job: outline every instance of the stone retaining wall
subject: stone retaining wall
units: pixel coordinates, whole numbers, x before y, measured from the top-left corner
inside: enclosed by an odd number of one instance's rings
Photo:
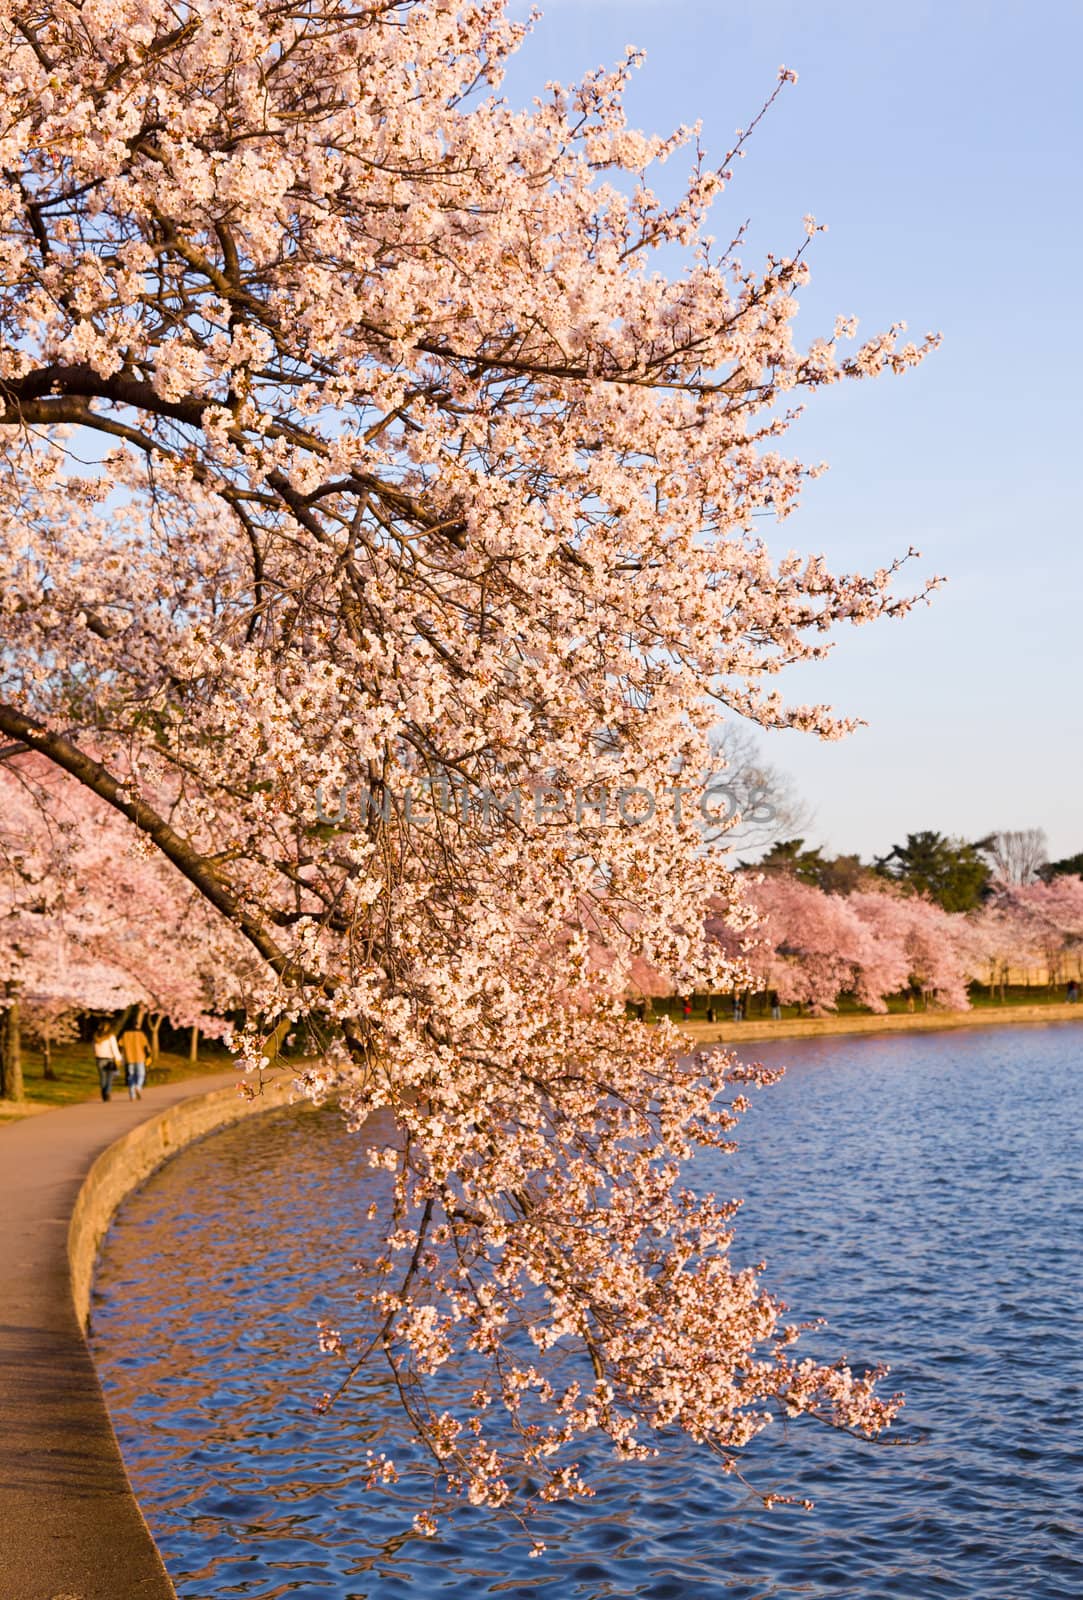
[[[833,1014],[815,1018],[793,1018],[776,1021],[765,1018],[752,1018],[734,1022],[723,1009],[719,1022],[692,1021],[676,1023],[681,1032],[699,1044],[720,1043],[739,1049],[742,1044],[767,1040],[903,1032],[918,1032],[962,1028],[1003,1026],[1013,1024],[1041,1024],[1083,1021],[1083,1003],[1047,1003],[1025,1005],[983,1006],[964,1011],[930,1010],[884,1014]]]
[[[283,1071],[252,1101],[240,1097],[234,1073],[193,1080],[149,1087],[142,1101],[83,1102],[0,1128],[0,1302],[0,1600],[176,1600],[176,1594],[129,1483],[85,1334],[94,1260],[118,1205],[164,1161],[197,1139],[246,1116],[287,1104],[293,1096],[290,1075]]]
[[[73,1299],[80,1327],[87,1329],[90,1294],[95,1263],[104,1237],[119,1205],[164,1162],[197,1139],[249,1115],[287,1105],[296,1097],[289,1076],[267,1079],[254,1099],[246,1099],[232,1086],[179,1102],[142,1123],[111,1144],[93,1163],[79,1192],[68,1229],[68,1255]]]

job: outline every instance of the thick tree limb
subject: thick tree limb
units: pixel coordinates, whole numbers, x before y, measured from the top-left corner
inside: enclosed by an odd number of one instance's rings
[[[133,794],[100,763],[63,735],[50,731],[14,707],[0,704],[0,731],[29,749],[39,752],[91,790],[146,835],[196,889],[226,918],[235,924],[277,975],[294,982],[304,976],[272,937],[262,919],[256,917],[222,881],[203,854],[174,830],[170,824],[143,799]]]

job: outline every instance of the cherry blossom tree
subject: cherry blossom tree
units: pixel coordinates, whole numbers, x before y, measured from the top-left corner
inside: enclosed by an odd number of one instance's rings
[[[18,1101],[24,1097],[21,1044],[24,1009],[29,998],[31,1023],[59,1016],[73,998],[60,992],[53,981],[67,954],[66,941],[56,922],[60,886],[70,870],[71,840],[63,826],[34,807],[30,786],[0,762],[0,1033],[0,1096]],[[41,767],[48,767],[40,758],[31,757]]]
[[[823,656],[836,626],[905,613],[894,566],[840,576],[816,556],[770,555],[755,519],[790,513],[810,470],[782,451],[789,407],[820,386],[913,367],[926,349],[890,331],[856,343],[850,318],[800,348],[792,335],[808,240],[752,269],[705,228],[745,141],[710,167],[687,132],[647,138],[627,126],[621,99],[636,57],[515,111],[494,92],[523,31],[497,0],[376,0],[362,8],[290,0],[2,2],[0,36],[7,114],[0,136],[0,605],[8,647],[0,664],[0,732],[60,767],[129,822],[260,956],[266,976],[246,1059],[260,1061],[265,1029],[317,1016],[335,1038],[311,1091],[337,1086],[357,1126],[382,1109],[396,1133],[369,1155],[397,1176],[367,1343],[327,1335],[349,1363],[383,1362],[450,1493],[506,1505],[524,1464],[542,1500],[581,1491],[575,1441],[598,1433],[631,1457],[677,1427],[731,1460],[776,1410],[876,1433],[893,1412],[867,1378],[793,1357],[777,1301],[729,1262],[730,1208],[685,1194],[679,1163],[700,1145],[727,1147],[746,1076],[720,1054],[682,1063],[673,1031],[626,1022],[622,1005],[633,961],[649,963],[680,991],[727,989],[736,969],[703,920],[716,893],[741,923],[740,888],[702,838],[695,803],[719,714],[836,737],[849,725],[823,705],[787,705],[774,684],[782,668]],[[443,1410],[438,1374],[465,1346],[490,1362],[466,1415]],[[687,152],[691,176],[673,204],[652,192],[647,169]],[[598,936],[614,956],[587,1015],[576,1003]],[[574,1347],[582,1375],[557,1381]]]
[[[844,898],[827,894],[789,874],[768,875],[745,891],[759,918],[753,933],[739,944],[749,964],[754,989],[775,989],[782,1003],[807,1006],[813,1016],[835,1008],[841,994],[856,991],[871,951],[865,927]],[[707,924],[712,934],[725,936],[714,917]]]
[[[0,991],[3,995],[3,1098],[23,1099],[21,1041],[24,1031],[42,1047],[46,1077],[51,1076],[51,1046],[77,1036],[72,1030],[73,1019],[87,1010],[114,1011],[138,999],[139,989],[129,975],[94,956],[79,935],[79,929],[54,905],[46,911],[39,903],[20,906],[0,887]]]
[[[854,910],[885,945],[894,946],[903,971],[902,982],[893,983],[886,993],[897,991],[908,981],[920,990],[927,1004],[930,999],[938,1006],[960,1010],[969,1009],[968,981],[970,970],[967,925],[962,914],[948,912],[926,896],[901,893],[886,884],[881,888],[857,892],[848,898]]]
[[[44,1047],[47,1067],[51,1044],[72,1036],[72,1019],[85,1011],[115,1011],[138,1003],[150,1010],[155,1036],[162,1020],[221,1036],[229,1028],[223,1010],[243,1002],[244,976],[252,964],[251,952],[235,931],[214,915],[168,862],[148,852],[132,826],[98,798],[35,753],[16,752],[0,763],[0,978],[17,1008],[8,1028],[25,1027]]]
[[[741,934],[728,925],[726,901],[718,900],[705,925],[710,936],[719,941],[735,961],[744,959],[753,989],[774,989],[782,1002],[806,1006],[813,1016],[835,1009],[844,994],[876,1013],[886,1012],[888,998],[914,984],[939,1006],[968,1009],[967,980],[985,954],[971,920],[948,912],[923,897],[904,894],[885,882],[866,877],[867,887],[845,896],[828,892],[782,870],[750,878],[741,891],[758,916],[753,928]]]
[[[1013,912],[1000,896],[995,896],[966,918],[965,941],[968,970],[975,981],[985,984],[992,990],[999,988],[1002,1002],[1014,968],[1035,964],[1042,958],[1035,941],[1033,925]]]
[[[1064,964],[1075,954],[1075,965],[1078,970],[1078,949],[1083,940],[1083,880],[1068,875],[1055,877],[1050,882],[1032,881],[1024,885],[1001,884],[990,909],[988,919],[1006,926],[1008,947],[1015,950],[1015,963],[1044,965],[1050,986],[1062,980]]]
[[[79,1009],[64,1000],[43,1000],[28,1004],[23,1002],[20,1007],[20,1025],[23,1039],[37,1045],[42,1054],[43,1076],[46,1081],[55,1081],[56,1075],[53,1069],[52,1051],[58,1045],[75,1043],[79,1038]]]

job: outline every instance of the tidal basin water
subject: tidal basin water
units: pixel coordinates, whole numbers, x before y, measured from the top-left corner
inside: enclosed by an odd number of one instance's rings
[[[364,1213],[373,1181],[333,1112],[281,1112],[254,1119],[183,1152],[124,1205],[104,1247],[93,1304],[93,1349],[133,1484],[181,1596],[382,1600],[413,1593],[446,1597],[724,1596],[728,1600],[825,1597],[998,1600],[1063,1600],[1083,1594],[1083,1137],[1083,1026],[1069,1025],[775,1043],[754,1053],[789,1070],[743,1120],[739,1155],[698,1162],[697,1183],[747,1200],[738,1223],[738,1261],[767,1260],[766,1280],[801,1318],[827,1317],[831,1327],[807,1342],[813,1354],[844,1353],[859,1366],[885,1359],[908,1399],[897,1448],[855,1442],[808,1422],[773,1428],[745,1453],[745,1474],[760,1487],[808,1493],[816,1508],[767,1510],[703,1451],[678,1445],[654,1464],[602,1470],[595,1500],[545,1517],[546,1556],[532,1561],[520,1530],[497,1515],[466,1510],[428,1540],[411,1533],[413,1513],[428,1502],[415,1483],[366,1493],[357,1466],[366,1448],[396,1450],[402,1429],[382,1384],[370,1379],[326,1417],[311,1412],[334,1369],[314,1348],[318,1317],[348,1329],[358,1259],[374,1245]]]

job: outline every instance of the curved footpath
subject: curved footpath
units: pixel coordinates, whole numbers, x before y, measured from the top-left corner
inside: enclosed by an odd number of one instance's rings
[[[246,1115],[288,1103],[293,1096],[289,1077],[271,1079],[253,1101],[240,1096],[234,1071],[149,1089],[140,1102],[117,1099],[77,1104],[0,1128],[0,1600],[176,1600],[174,1590],[129,1484],[84,1334],[94,1262],[102,1239],[120,1201],[168,1157],[200,1136]]]

